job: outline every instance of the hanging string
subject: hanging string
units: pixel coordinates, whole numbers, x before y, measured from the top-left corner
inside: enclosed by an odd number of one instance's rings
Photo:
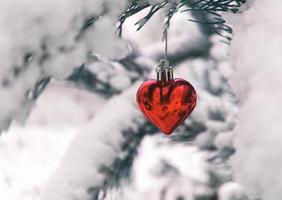
[[[173,78],[173,68],[169,65],[168,54],[168,25],[165,25],[163,32],[163,36],[162,41],[165,42],[164,57],[165,58],[161,59],[160,63],[156,69],[157,75],[157,79],[158,81],[167,80],[165,81],[172,80]]]
[[[163,39],[161,40],[165,42],[165,52],[163,53],[165,53],[164,57],[165,61],[168,61],[168,28],[169,27],[165,26],[163,34]]]

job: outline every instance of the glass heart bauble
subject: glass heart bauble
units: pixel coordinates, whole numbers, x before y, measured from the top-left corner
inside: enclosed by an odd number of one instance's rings
[[[143,83],[140,87],[137,93],[137,102],[141,110],[148,119],[150,121],[161,130],[164,134],[169,135],[187,118],[196,106],[197,96],[196,91],[190,83],[183,79],[171,79],[173,80],[161,81],[153,80],[149,80]]]

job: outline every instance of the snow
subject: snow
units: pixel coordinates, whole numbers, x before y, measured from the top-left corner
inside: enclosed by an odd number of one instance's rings
[[[281,143],[282,139],[281,135],[282,125],[281,121],[282,117],[281,109],[282,93],[281,89],[282,81],[281,77],[282,73],[281,62],[282,41],[281,36],[282,32],[281,23],[281,12],[282,2],[279,0],[258,0],[249,2],[242,14],[235,17],[228,17],[234,28],[234,39],[231,46],[231,54],[236,71],[232,77],[231,83],[236,93],[240,98],[240,110],[238,122],[235,132],[235,139],[234,143],[237,150],[232,160],[232,164],[235,173],[235,177],[246,189],[252,197],[268,200],[277,200],[281,199],[282,193],[282,181],[281,165],[282,161],[281,152]]]
[[[118,37],[117,39],[115,26],[116,22],[115,18],[111,17],[104,17],[102,18],[97,20],[96,24],[95,22],[95,27],[93,32],[87,32],[85,37],[86,39],[86,46],[94,52],[102,55],[108,58],[115,59],[120,59],[126,56],[128,52],[128,43],[123,40],[119,38]]]
[[[90,62],[86,66],[86,67],[89,71],[95,74],[97,79],[101,82],[104,83],[109,82],[110,86],[117,91],[120,92],[130,86],[131,82],[131,78],[133,74],[129,74],[118,62],[107,60],[102,60],[104,61]],[[134,78],[138,77],[137,73]],[[94,83],[92,84],[96,84],[98,83]]]
[[[128,88],[131,83],[131,81],[128,76],[122,75],[118,75],[120,76],[114,76],[110,81],[111,86],[115,89],[119,91],[121,91],[127,88]]]
[[[24,129],[20,128],[12,128],[9,132],[10,136],[3,136],[0,143],[1,147],[0,154],[1,163],[0,165],[1,175],[0,179],[3,184],[0,189],[1,195],[1,199],[13,200],[20,199],[26,200],[35,199],[39,199],[39,195],[45,183],[49,178],[49,174],[51,174],[58,165],[61,158],[68,143],[71,139],[73,134],[75,133],[75,129],[66,129],[62,130],[46,128],[42,130],[42,127],[32,126]],[[53,146],[55,148],[48,148],[49,146]],[[44,138],[44,142],[42,142],[42,138]],[[48,151],[45,151],[47,147]],[[6,194],[9,197],[5,197]]]
[[[0,96],[2,104],[0,110],[0,129],[3,130],[9,125],[10,121],[18,115],[24,110],[29,110],[32,106],[33,99],[26,98],[26,93],[32,89],[40,78],[48,76],[59,79],[63,79],[69,76],[75,68],[87,61],[87,56],[89,52],[98,53],[113,59],[123,57],[128,54],[127,42],[116,37],[115,30],[116,17],[122,12],[126,5],[127,1],[123,0],[116,1],[112,0],[89,0],[85,1],[75,0],[72,1],[66,0],[57,1],[53,0],[2,0],[0,8],[0,53],[1,57],[0,62],[1,66],[0,71]],[[99,17],[96,21],[95,26],[90,27],[85,31],[81,31],[84,21],[92,16]],[[29,54],[31,55],[27,63],[24,58]],[[111,10],[106,8],[111,6]]]
[[[233,148],[233,140],[234,134],[230,131],[231,132],[222,133],[218,135],[215,139],[215,142],[214,140],[216,147],[217,145],[217,148],[221,150],[225,148]]]
[[[225,184],[219,189],[219,199],[222,200],[236,200],[247,199],[247,198],[243,189],[238,183],[234,182],[230,182]]]
[[[196,147],[182,144],[172,144],[169,139],[161,135],[145,137],[139,149],[137,158],[134,162],[132,170],[133,175],[132,179],[133,183],[129,186],[125,186],[123,189],[122,194],[115,194],[108,198],[111,199],[119,199],[121,198],[133,200],[146,199],[160,199],[161,197],[167,199],[176,199],[180,196],[187,199],[192,199],[194,195],[202,191],[202,193],[209,193],[210,191],[206,186],[209,181],[208,173],[210,169],[206,162],[204,160],[206,156],[204,152],[199,151]],[[164,187],[167,191],[165,195],[163,193]]]
[[[134,101],[135,93],[138,85],[135,84],[132,88],[118,96],[114,97],[110,100],[107,103],[94,119],[92,120],[81,130],[79,132],[73,140],[68,149],[64,157],[61,161],[62,164],[56,171],[48,182],[42,194],[42,200],[56,199],[65,200],[93,199],[89,189],[101,186],[106,176],[100,171],[103,166],[110,166],[113,162],[115,158],[121,156],[121,144],[126,141],[122,131],[128,129],[136,130],[138,126],[138,120],[141,116],[141,114],[137,109]]]
[[[9,132],[1,135],[0,146],[0,189],[1,199],[6,200],[36,200],[40,199],[40,194],[50,176],[60,164],[60,162],[69,144],[76,134],[80,126],[87,123],[90,119],[94,117],[96,112],[100,110],[102,104],[104,104],[104,100],[97,96],[76,88],[71,88],[64,84],[53,81],[49,87],[38,100],[29,118],[25,127],[22,127],[17,124],[13,125]]]

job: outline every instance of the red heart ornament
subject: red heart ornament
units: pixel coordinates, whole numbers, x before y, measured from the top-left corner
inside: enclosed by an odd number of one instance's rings
[[[169,135],[187,118],[194,109],[196,105],[197,97],[196,91],[190,83],[183,79],[170,79],[172,80],[161,81],[153,80],[149,80],[143,83],[140,87],[137,93],[137,102],[141,110],[148,119],[150,121],[161,130],[164,134]]]

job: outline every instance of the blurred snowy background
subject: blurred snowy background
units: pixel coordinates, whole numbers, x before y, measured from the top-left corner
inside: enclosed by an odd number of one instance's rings
[[[124,25],[122,39],[116,37],[116,20],[127,4],[126,0],[58,1],[3,0],[0,9],[0,54],[1,58],[0,79],[0,127],[3,132],[0,137],[0,200],[189,200],[243,200],[259,198],[267,200],[280,200],[281,186],[279,163],[281,114],[277,109],[282,96],[279,86],[281,81],[280,58],[281,29],[279,22],[281,3],[277,0],[266,1],[260,0],[248,1],[240,14],[225,16],[234,27],[234,39],[230,46],[223,42],[224,38],[218,35],[207,25],[190,22],[186,19],[203,20],[207,16],[196,12],[176,14],[172,19],[169,31],[169,57],[171,65],[175,67],[175,77],[185,78],[193,84],[198,94],[198,105],[190,118],[169,137],[164,136],[144,118],[135,105],[135,96],[138,86],[148,78],[155,78],[154,70],[163,54],[162,36],[164,17],[162,12],[156,13],[140,31],[136,32],[135,23],[147,14],[149,8],[142,11],[127,20]],[[233,76],[231,83],[240,99],[240,104],[227,82]],[[269,100],[269,90],[274,97]],[[269,54],[273,57],[269,66]],[[150,0],[152,4],[162,2]],[[239,120],[236,119],[240,107]],[[271,11],[273,17],[267,17]],[[270,130],[270,118],[273,123]],[[233,143],[235,137],[235,149]]]

